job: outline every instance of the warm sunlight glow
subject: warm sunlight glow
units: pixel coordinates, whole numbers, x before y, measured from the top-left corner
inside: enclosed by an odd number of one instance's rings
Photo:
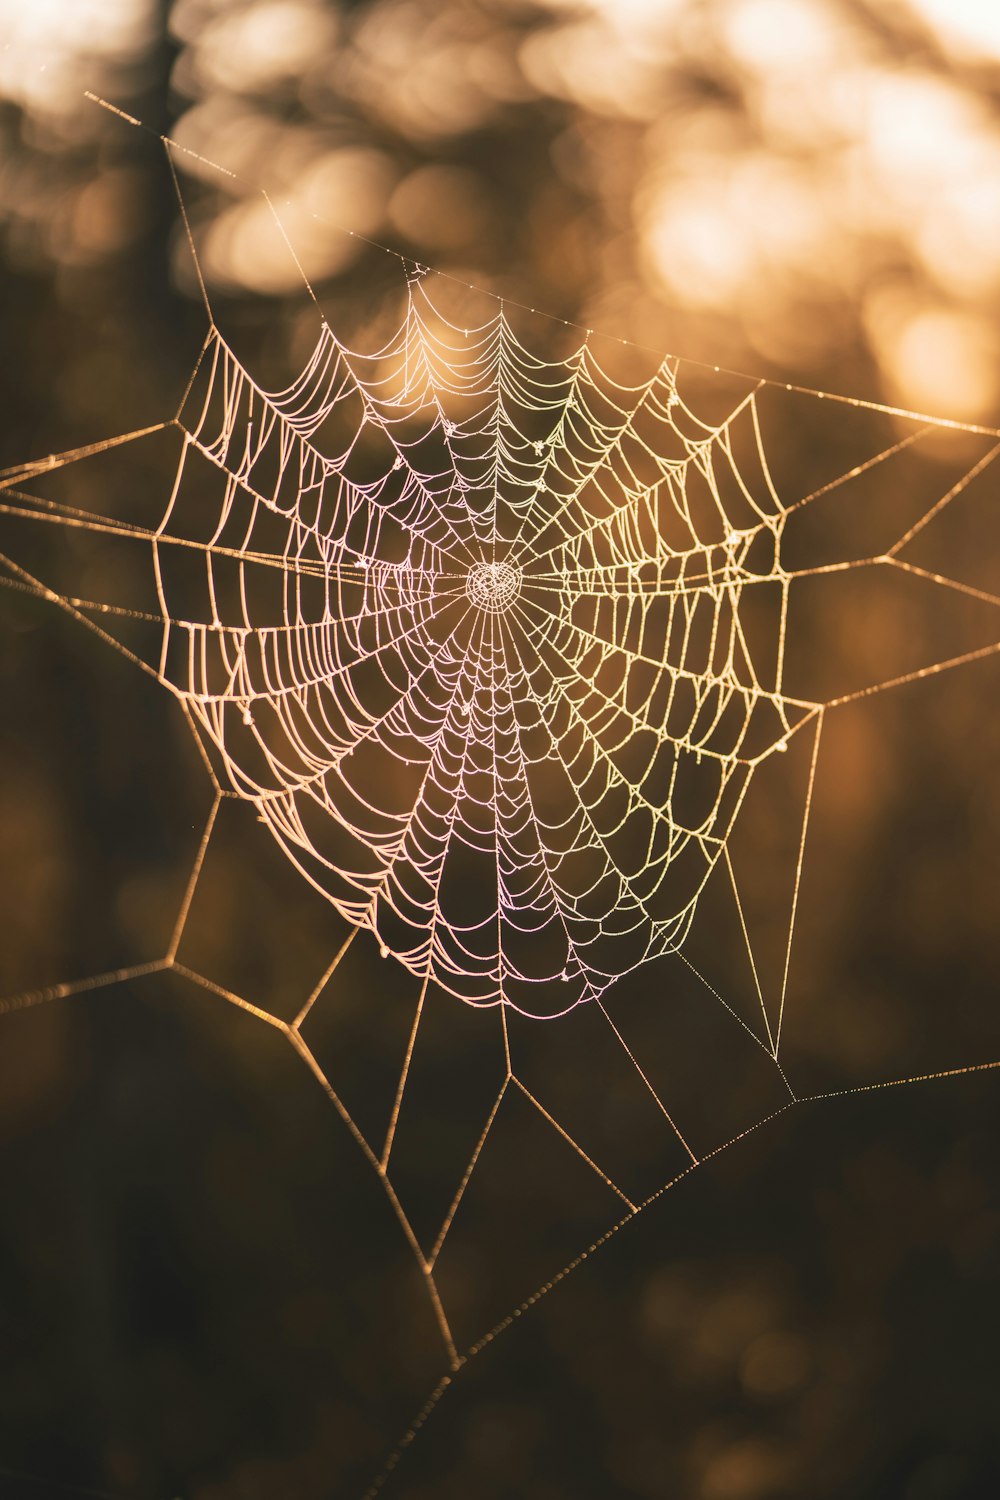
[[[963,59],[974,61],[1000,58],[1000,10],[993,0],[909,0],[914,12],[929,24],[947,47]]]

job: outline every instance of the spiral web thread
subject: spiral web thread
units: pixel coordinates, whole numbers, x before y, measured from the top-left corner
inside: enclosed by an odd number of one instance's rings
[[[821,702],[785,692],[789,602],[801,578],[877,566],[997,607],[998,597],[908,561],[906,547],[987,468],[1000,450],[1000,432],[807,393],[898,418],[894,440],[808,495],[781,498],[769,468],[759,406],[781,386],[751,382],[721,420],[706,420],[685,393],[682,361],[667,357],[643,384],[621,383],[587,332],[563,358],[532,354],[501,301],[472,325],[458,327],[436,302],[424,269],[405,261],[405,310],[396,332],[373,353],[346,348],[324,317],[300,375],[283,390],[264,390],[224,340],[204,289],[210,331],[176,416],[156,426],[6,471],[1,478],[4,517],[126,542],[152,578],[157,607],[148,610],[61,593],[4,554],[2,582],[61,606],[163,685],[181,703],[217,791],[168,951],[148,962],[7,1000],[5,1011],[170,970],[276,1027],[314,1073],[381,1182],[426,1282],[451,1370],[402,1442],[405,1447],[460,1367],[604,1240],[599,1240],[463,1353],[456,1348],[434,1267],[506,1095],[516,1090],[603,1182],[616,1209],[611,1235],[679,1178],[634,1202],[519,1077],[508,1033],[508,1010],[553,1017],[582,1004],[594,1005],[688,1161],[683,1177],[700,1161],[601,998],[611,983],[649,960],[682,950],[703,889],[716,866],[726,869],[760,1003],[754,1027],[705,979],[706,1002],[722,1005],[774,1064],[792,1105],[800,1102],[781,1070],[780,1049],[796,912],[823,722],[847,702],[998,654],[998,640]],[[350,924],[349,935],[292,1021],[281,1019],[181,962],[181,941],[220,806],[227,798],[248,802],[287,856]],[[429,986],[490,1011],[504,1052],[504,1077],[433,1243],[421,1241],[391,1180],[391,1153]],[[362,1133],[309,1046],[309,1018],[362,927],[422,983],[385,1136],[374,1143]],[[799,569],[784,560],[785,531],[800,511],[891,461],[942,426],[983,438],[977,462],[880,554]],[[727,845],[755,769],[802,734],[811,745],[780,994],[764,994]],[[32,493],[32,482],[66,466],[169,433],[179,454],[160,512],[148,525],[91,513]],[[764,636],[745,627],[748,606],[768,589]]]

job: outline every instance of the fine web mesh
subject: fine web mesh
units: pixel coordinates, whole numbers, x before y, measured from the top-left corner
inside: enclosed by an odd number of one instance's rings
[[[6,471],[0,512],[24,534],[54,526],[114,553],[117,593],[91,600],[34,572],[15,550],[0,557],[6,583],[58,604],[176,697],[201,747],[216,794],[168,949],[145,962],[10,999],[8,1010],[169,970],[273,1026],[313,1071],[380,1181],[421,1271],[439,1328],[448,1370],[430,1403],[516,1313],[460,1344],[435,1273],[504,1102],[517,1095],[607,1192],[612,1234],[687,1172],[799,1098],[781,1067],[793,939],[825,724],[851,704],[997,656],[997,593],[982,583],[948,575],[923,546],[941,515],[973,492],[1000,450],[1000,433],[657,359],[591,332],[553,324],[400,259],[397,317],[376,348],[347,347],[316,304],[311,347],[292,381],[270,390],[240,361],[211,312],[205,343],[176,415],[153,427]],[[316,985],[287,1016],[226,986],[184,958],[185,926],[225,803],[249,804],[268,837],[349,925]],[[671,954],[757,1050],[776,1080],[774,1107],[707,1151],[697,1147],[610,1002],[609,986]],[[441,1216],[418,1228],[393,1173],[408,1078],[431,996],[443,993],[482,1011],[481,1026],[493,1029],[503,1066]],[[579,1007],[597,1017],[681,1161],[653,1191],[634,1193],[526,1077],[510,1040],[514,1017],[557,1028]],[[418,981],[419,995],[392,1098],[377,1134],[360,1125],[317,1055],[311,1031],[355,936],[363,930]],[[816,643],[854,607],[811,602],[839,578],[907,582],[973,609],[971,631],[944,655],[917,629],[853,685],[815,666]],[[805,770],[787,800],[793,869],[773,974],[759,963],[732,844],[755,776],[795,762]],[[163,469],[161,493],[140,495],[127,518],[46,494],[46,478],[150,445]],[[724,890],[741,932],[753,1006],[745,1007],[703,975],[688,940],[709,883]],[[806,432],[818,408],[841,436],[805,493],[788,490],[768,436],[778,414],[799,413]],[[947,483],[909,492],[907,460],[944,444]],[[579,1262],[579,1255],[516,1308],[520,1314]]]
[[[755,652],[740,617],[744,593],[761,581],[752,557],[769,561],[768,580],[788,581],[779,559],[784,516],[770,481],[752,392],[717,427],[700,420],[675,391],[676,361],[667,361],[641,388],[618,385],[586,343],[555,365],[519,346],[502,306],[477,328],[457,329],[441,317],[422,278],[412,279],[401,332],[373,356],[347,350],[325,323],[301,377],[280,393],[259,388],[215,329],[177,423],[185,441],[153,558],[164,623],[157,673],[181,696],[223,763],[226,782],[251,801],[289,856],[353,924],[373,930],[383,949],[465,1001],[549,1010],[555,981],[561,1009],[598,997],[614,978],[681,944],[754,768],[796,729],[817,724],[820,706],[783,695],[784,587],[767,640]],[[204,541],[205,582],[197,618],[179,602],[169,538],[181,528],[191,457],[199,453],[226,476]],[[739,427],[748,443],[747,473],[733,454]],[[352,462],[371,477],[352,480]]]

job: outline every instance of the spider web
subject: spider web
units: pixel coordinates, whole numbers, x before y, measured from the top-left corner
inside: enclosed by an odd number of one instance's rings
[[[373,348],[349,347],[313,300],[314,341],[295,378],[275,389],[257,380],[224,336],[198,269],[209,332],[176,414],[155,426],[5,471],[1,509],[16,543],[0,556],[4,582],[65,609],[175,696],[201,748],[215,797],[167,951],[147,961],[10,999],[6,1010],[170,971],[273,1026],[313,1072],[380,1181],[417,1263],[440,1330],[448,1371],[402,1443],[405,1448],[460,1368],[573,1267],[694,1167],[799,1100],[781,1065],[797,909],[825,723],[846,705],[998,655],[995,588],[941,571],[923,548],[938,519],[976,488],[1000,450],[1000,432],[658,359],[637,379],[641,351],[520,309],[397,257],[401,272],[394,323]],[[609,1229],[517,1308],[462,1346],[438,1282],[438,1264],[499,1117],[518,1096],[608,1193]],[[246,804],[282,853],[348,924],[322,975],[291,1013],[247,998],[186,957],[187,929],[222,808]],[[642,965],[673,954],[764,1059],[777,1083],[773,1109],[707,1150],[696,1147],[605,993]],[[503,1060],[474,1141],[437,1220],[418,1228],[392,1171],[408,1082],[433,994],[480,1008]],[[597,1018],[678,1159],[664,1181],[640,1195],[526,1081],[510,1029],[524,1018],[559,1018],[582,1006]],[[352,942],[363,929],[420,984],[411,1028],[379,1133],[359,1124],[312,1038]],[[894,576],[970,609],[974,641],[941,656],[918,631],[853,686],[824,680],[824,646],[841,609],[802,603],[805,588]],[[762,961],[734,848],[754,778],[796,762],[784,811],[794,822],[789,900],[775,963]],[[715,986],[692,957],[691,930],[709,887],[725,890],[745,946],[750,1005]],[[776,408],[792,403],[807,430],[819,405],[843,436],[806,494],[782,485],[767,434]],[[163,488],[116,514],[76,503],[72,476],[147,449]],[[907,459],[960,437],[958,470],[943,489],[906,493]],[[106,557],[104,598],[84,599],[61,573],[81,567],[81,546]],[[31,535],[55,527],[78,541],[70,556],[31,567]],[[65,475],[71,490],[52,494],[47,483]]]

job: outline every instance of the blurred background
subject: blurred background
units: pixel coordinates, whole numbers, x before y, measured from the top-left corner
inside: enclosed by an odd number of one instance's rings
[[[367,238],[534,308],[692,359],[994,426],[1000,421],[1000,13],[984,0],[230,0],[0,0],[0,306],[5,334],[0,463],[13,463],[159,420],[173,411],[206,329],[174,192],[155,141],[86,101],[88,88],[188,147],[186,190],[212,296],[253,369],[279,366],[297,348],[302,292],[292,264],[263,238],[261,186],[271,193],[332,319],[356,328],[381,295],[385,258]],[[330,1500],[359,1495],[440,1372],[440,1351],[396,1227],[330,1107],[294,1058],[246,1018],[163,976],[0,1017],[0,1493],[231,1500]],[[971,1500],[999,1493],[997,1084],[986,1073],[804,1106],[732,1148],[654,1205],[469,1367],[385,1491],[403,1497]],[[790,1073],[804,1089],[843,1088],[1000,1057],[997,1022],[998,677],[994,658],[838,719],[816,805],[788,1039]],[[0,996],[145,959],[167,940],[209,806],[207,779],[175,704],[87,633],[38,600],[4,588],[0,600]],[[607,1227],[607,1206],[512,1124],[445,1277],[458,1325],[469,1341]],[[331,945],[330,917],[234,811],[215,847],[190,937],[201,967],[266,1004],[301,993]],[[780,1103],[754,1057],[674,969],[650,965],[619,996],[700,1152],[711,1151]],[[405,1037],[413,1000],[402,977],[359,952],[316,1046],[360,1114],[385,1085],[387,1038]],[[410,1194],[430,1206],[466,1150],[479,1032],[448,1006],[413,1105]],[[599,1119],[641,1184],[663,1180],[662,1164],[579,1022],[525,1043],[559,1110]],[[924,562],[1000,593],[996,494],[988,478]],[[918,622],[889,608],[823,616],[826,644],[864,662],[885,635],[915,630],[935,660],[933,600]],[[775,847],[796,837],[780,786],[755,818],[758,919],[787,896]],[[841,472],[837,417],[810,426],[788,408],[783,448],[789,485],[824,452]],[[929,457],[925,508],[975,452]],[[996,641],[977,620],[957,649]],[[121,483],[153,487],[141,465]]]

